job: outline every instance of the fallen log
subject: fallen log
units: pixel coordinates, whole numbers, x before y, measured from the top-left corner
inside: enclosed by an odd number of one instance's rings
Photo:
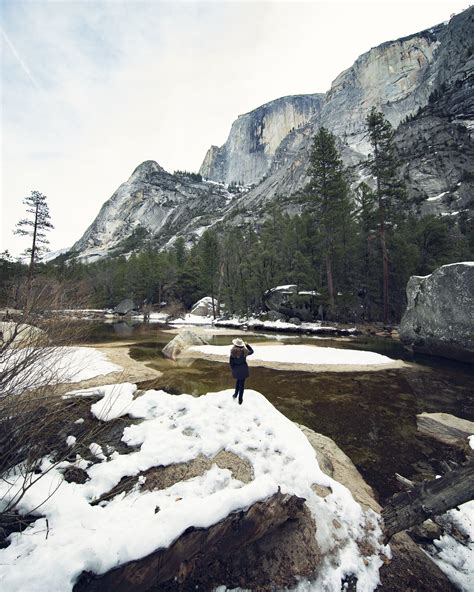
[[[396,533],[422,523],[427,519],[441,514],[462,504],[474,499],[474,461],[471,461],[455,470],[449,472],[441,478],[416,484],[411,490],[401,492],[392,497],[388,505],[383,508],[382,513],[386,543]]]

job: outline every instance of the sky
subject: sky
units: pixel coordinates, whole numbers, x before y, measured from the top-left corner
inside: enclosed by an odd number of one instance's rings
[[[12,234],[16,223],[26,212],[21,200],[36,189],[47,196],[54,228],[49,234],[51,250],[70,246],[83,235],[103,204],[143,160],[154,160],[170,172],[180,168],[197,172],[209,146],[224,144],[234,118],[271,100],[290,94],[325,92],[340,72],[351,66],[359,55],[382,42],[414,33],[444,21],[469,6],[470,1],[380,0],[369,2],[345,1],[221,1],[56,0],[0,0],[1,168],[0,252],[7,249],[17,257],[28,245],[28,239]]]

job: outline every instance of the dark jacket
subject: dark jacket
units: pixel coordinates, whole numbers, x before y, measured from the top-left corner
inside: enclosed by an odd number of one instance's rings
[[[235,379],[246,379],[249,375],[249,368],[246,361],[246,356],[254,353],[254,351],[250,345],[246,344],[246,347],[243,348],[233,347],[231,351],[229,362],[232,370],[232,374]]]

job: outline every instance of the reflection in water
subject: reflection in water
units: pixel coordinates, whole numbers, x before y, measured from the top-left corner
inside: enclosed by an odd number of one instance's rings
[[[252,367],[247,387],[261,392],[286,416],[332,438],[347,453],[370,484],[376,489],[382,500],[398,490],[394,477],[396,472],[413,479],[431,477],[440,470],[440,460],[447,458],[457,459],[454,452],[447,447],[419,435],[416,426],[416,414],[423,412],[444,412],[468,419],[474,420],[474,401],[472,391],[473,367],[425,356],[415,358],[416,364],[404,369],[369,372],[319,373],[280,371],[267,368]],[[203,360],[187,361],[185,366],[162,358],[161,349],[173,336],[154,325],[135,327],[132,340],[137,342],[129,348],[132,357],[139,360],[147,360],[149,365],[164,373],[156,380],[143,383],[139,387],[162,389],[175,394],[186,393],[197,396],[209,392],[233,388],[233,381],[227,364]],[[360,337],[349,340],[328,339],[318,340],[303,336],[295,336],[290,343],[308,343],[314,345],[369,350],[397,358],[413,361],[413,357],[396,341],[380,338]],[[217,335],[208,340],[215,345],[230,344],[234,335]],[[248,342],[268,341],[273,335],[248,335]],[[105,336],[103,327],[96,335],[97,340],[113,340],[113,331]]]

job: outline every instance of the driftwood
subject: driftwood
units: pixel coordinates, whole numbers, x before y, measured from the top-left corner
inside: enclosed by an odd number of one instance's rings
[[[396,533],[417,525],[434,516],[439,515],[464,503],[474,499],[474,461],[472,460],[455,470],[449,472],[441,478],[416,484],[413,489],[401,492],[392,497],[389,504],[382,511],[386,542]]]

